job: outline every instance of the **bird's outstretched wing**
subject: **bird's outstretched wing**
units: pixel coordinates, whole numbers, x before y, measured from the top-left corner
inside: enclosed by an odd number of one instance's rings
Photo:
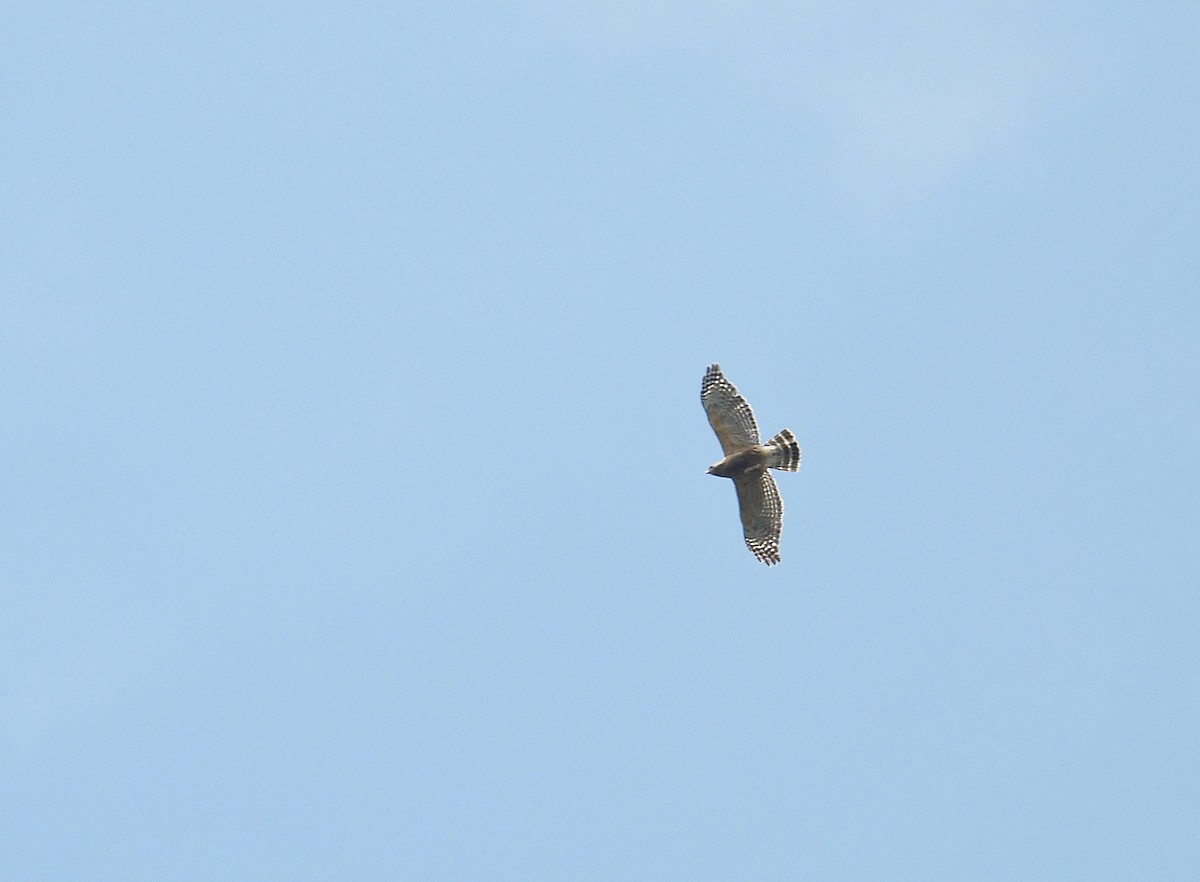
[[[722,373],[719,364],[713,364],[708,368],[702,381],[701,400],[709,421],[721,445],[724,455],[758,445],[759,433],[751,407],[734,386]]]
[[[779,543],[782,529],[783,505],[775,480],[766,469],[752,471],[734,479],[746,544],[759,560],[769,565],[780,563]]]

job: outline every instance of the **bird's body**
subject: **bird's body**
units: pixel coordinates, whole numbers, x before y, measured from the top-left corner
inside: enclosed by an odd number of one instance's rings
[[[780,562],[779,543],[782,527],[783,506],[776,484],[768,469],[798,470],[801,463],[801,449],[790,430],[784,429],[765,443],[760,443],[758,430],[750,405],[723,375],[719,365],[713,364],[708,369],[702,383],[701,399],[710,423],[721,444],[725,457],[708,468],[708,474],[732,479],[735,485],[746,544],[759,560],[770,565]]]
[[[707,474],[721,477],[736,478],[750,471],[764,468],[770,453],[766,447],[759,445],[754,447],[734,452],[717,463],[709,467]]]

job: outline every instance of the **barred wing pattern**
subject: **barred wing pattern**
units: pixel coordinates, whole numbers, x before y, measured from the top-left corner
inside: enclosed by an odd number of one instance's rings
[[[718,364],[713,364],[707,370],[702,383],[701,400],[711,426],[717,436],[725,455],[759,445],[759,433],[751,407],[738,391],[735,386],[724,377]]]
[[[753,554],[764,563],[772,565],[780,562],[779,544],[782,528],[783,504],[775,481],[767,470],[756,470],[744,474],[734,479],[746,544]]]

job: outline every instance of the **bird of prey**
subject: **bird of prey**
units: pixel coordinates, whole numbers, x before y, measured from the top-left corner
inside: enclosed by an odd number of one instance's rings
[[[722,373],[719,364],[713,364],[707,370],[702,381],[701,400],[709,421],[721,445],[724,458],[707,469],[708,474],[732,479],[735,486],[746,545],[761,562],[772,565],[780,562],[779,543],[782,528],[783,504],[776,484],[768,469],[797,471],[801,464],[801,450],[791,431],[785,428],[765,443],[761,443],[756,422],[750,405]]]

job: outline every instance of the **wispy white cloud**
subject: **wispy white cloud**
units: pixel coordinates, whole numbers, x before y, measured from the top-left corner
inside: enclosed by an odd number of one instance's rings
[[[943,187],[971,165],[1016,142],[1038,108],[1039,87],[1047,66],[1038,59],[1018,54],[966,58],[948,53],[907,54],[886,58],[857,58],[806,76],[806,89],[826,119],[832,169],[841,187],[867,212],[887,212],[891,206],[905,205]]]
[[[127,697],[131,684],[147,670],[148,650],[145,641],[121,627],[113,627],[75,641],[68,649],[61,639],[47,640],[45,646],[10,647],[0,677],[0,743],[17,754],[35,746],[49,733],[67,727],[87,726]]]
[[[690,43],[697,57],[707,58],[728,76],[728,91],[741,94],[760,113],[803,120],[803,130],[793,147],[804,154],[796,159],[830,190],[829,196],[858,213],[885,216],[911,207],[948,186],[962,173],[1017,142],[1046,99],[1056,62],[1035,22],[1018,9],[957,6],[933,0],[899,9],[883,4],[792,4],[763,0],[661,0],[596,2],[535,3],[543,16],[575,40],[619,54],[676,51]]]
[[[111,680],[93,664],[76,660],[25,665],[7,676],[3,695],[0,699],[0,732],[6,739],[19,745],[37,739],[59,723],[103,705],[111,695]]]
[[[719,39],[760,29],[767,23],[793,19],[804,11],[822,4],[797,2],[789,3],[782,0],[607,0],[603,3],[592,0],[535,0],[534,5],[538,15],[545,20],[557,22],[589,40],[631,46],[698,40]]]

